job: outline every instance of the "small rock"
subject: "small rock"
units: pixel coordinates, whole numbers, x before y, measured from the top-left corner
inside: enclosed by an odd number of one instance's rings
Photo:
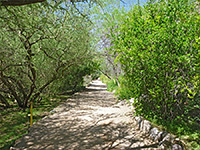
[[[163,140],[163,139],[168,133],[165,131],[161,131],[161,133],[160,131],[156,137],[155,136],[155,141],[159,141],[159,142]]]
[[[136,129],[139,130],[141,128],[142,118],[140,117],[135,116],[137,117],[135,117]]]
[[[152,128],[152,126],[150,122],[146,120],[144,120],[143,123],[143,128],[142,129],[144,133],[149,133],[151,128]]]
[[[182,146],[178,144],[175,144],[171,146],[171,150],[184,150]]]
[[[143,131],[143,130],[144,126],[143,128],[144,124],[144,120],[142,120],[139,125],[139,130]]]
[[[163,137],[162,141],[159,142],[159,145],[164,145],[164,147],[168,147],[166,148],[170,147],[170,146],[172,143],[174,139],[174,137],[173,137],[169,134],[167,134],[167,135]]]
[[[155,127],[151,129],[150,132],[150,137],[151,139],[155,139],[159,133],[159,130]]]

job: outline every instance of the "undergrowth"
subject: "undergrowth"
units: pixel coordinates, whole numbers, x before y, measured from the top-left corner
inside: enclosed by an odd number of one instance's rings
[[[114,79],[110,79],[103,75],[100,76],[101,81],[107,85],[107,90],[111,92],[115,90],[117,90],[118,86],[117,81]]]
[[[199,150],[200,148],[200,140],[199,142],[200,136],[200,124],[196,122],[181,120],[180,119],[174,120],[169,121],[169,120],[158,120],[156,114],[153,119],[147,116],[143,115],[144,118],[150,121],[156,126],[157,126],[163,130],[165,130],[175,135],[179,138],[185,142],[186,146],[189,150]],[[101,76],[101,81],[106,84],[107,84],[108,90],[108,91],[112,91],[115,90],[115,94],[120,100],[125,99],[129,100],[131,98],[132,94],[132,92],[125,84],[127,81],[122,78],[120,78],[120,83],[121,87],[118,87],[116,83],[116,81],[109,79],[106,76],[102,75]]]
[[[16,140],[23,136],[24,134],[28,133],[28,129],[30,126],[30,110],[28,109],[24,111],[23,111],[16,106],[13,106],[13,108],[3,109],[5,110],[0,110],[0,150],[9,150],[10,146],[12,146]],[[68,95],[59,95],[61,96],[56,96],[48,98],[49,97],[43,97],[43,98],[39,105],[39,103],[34,103],[33,114],[33,121],[34,123],[38,121],[40,119],[49,114],[50,111],[57,106],[62,102],[66,101],[70,96]]]

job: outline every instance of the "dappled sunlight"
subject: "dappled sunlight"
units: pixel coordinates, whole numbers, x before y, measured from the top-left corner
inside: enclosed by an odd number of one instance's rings
[[[101,89],[105,87],[99,86],[99,90],[95,90],[98,86],[99,81],[96,82],[93,82],[87,90],[80,93],[76,94],[70,99],[53,110],[52,109],[53,114],[44,118],[40,121],[31,127],[29,133],[21,139],[17,141],[14,149],[18,150],[31,149],[48,149],[57,150],[61,149],[66,150],[72,149],[76,150],[85,149],[93,149],[97,150],[108,149],[120,149],[143,149],[141,148],[150,149],[157,149],[157,144],[148,139],[145,135],[141,134],[139,131],[135,130],[133,124],[132,125],[131,111],[128,106],[116,104],[118,103],[111,93]]]

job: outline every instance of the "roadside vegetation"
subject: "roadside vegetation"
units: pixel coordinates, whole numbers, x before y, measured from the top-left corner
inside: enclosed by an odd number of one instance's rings
[[[199,2],[190,0],[166,1],[149,1],[141,6],[138,2],[130,11],[121,13],[121,17],[116,15],[112,18],[120,18],[119,20],[115,19],[104,31],[105,42],[107,40],[103,55],[107,56],[107,64],[103,63],[103,67],[104,77],[100,77],[108,84],[108,90],[114,90],[119,99],[127,99],[134,98],[134,106],[137,115],[140,115],[156,124],[177,135],[186,142],[189,149],[200,149],[200,95],[199,90],[200,84],[199,75],[200,57],[199,59],[200,31],[200,27]],[[114,66],[112,70],[107,69],[106,65]],[[114,13],[119,15],[120,13]]]
[[[29,125],[29,111],[30,103],[34,102],[34,116],[36,121],[44,116],[61,102],[66,100],[69,95],[84,88],[84,77],[90,75],[95,78],[102,74],[101,78],[108,86],[108,90],[115,92],[119,99],[126,99],[135,98],[134,105],[137,115],[140,115],[167,130],[175,134],[185,141],[189,149],[200,149],[200,92],[200,17],[200,2],[197,0],[162,0],[158,1],[150,0],[141,5],[139,0],[138,3],[128,9],[122,6],[122,1],[111,0],[93,1],[75,2],[77,1],[50,1],[52,0],[41,3],[19,6],[0,6],[0,129],[0,141],[1,149],[8,149],[13,142],[27,132]]]
[[[1,109],[0,116],[1,120],[0,125],[1,130],[0,131],[0,149],[5,150],[9,149],[14,143],[14,142],[25,134],[28,133],[28,130],[30,126],[30,110],[28,109],[25,110],[27,111],[21,111],[16,104],[14,107],[2,110]],[[42,99],[41,103],[34,103],[33,114],[33,121],[34,123],[46,116],[52,113],[51,111],[57,106],[63,102],[66,102],[70,95],[63,95],[61,96],[55,96],[51,97],[43,96]]]
[[[91,42],[93,35],[91,32],[92,24],[88,18],[89,6],[93,4],[93,2],[83,3],[64,1],[44,1],[46,2],[20,6],[0,6],[0,130],[0,149],[8,149],[11,144],[25,133],[27,133],[30,126],[29,113],[30,103],[33,102],[34,111],[33,114],[34,122],[48,114],[47,113],[62,102],[62,94],[64,97],[64,101],[71,94],[84,88],[84,77],[95,73],[98,67],[98,61],[94,60],[95,50]]]

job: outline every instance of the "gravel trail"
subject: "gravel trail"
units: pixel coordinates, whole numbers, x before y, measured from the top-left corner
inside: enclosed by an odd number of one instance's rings
[[[131,115],[131,111],[129,107],[120,103],[118,103],[111,92],[106,91],[106,85],[101,82],[95,79],[85,91],[75,94],[72,98],[68,99],[62,104],[54,109],[52,114],[44,118],[30,128],[30,132],[26,135],[21,138],[22,139],[17,140],[15,146],[10,149],[17,150],[144,150],[159,150],[157,143],[151,141],[147,136],[143,134],[139,131],[134,128],[132,119]]]

